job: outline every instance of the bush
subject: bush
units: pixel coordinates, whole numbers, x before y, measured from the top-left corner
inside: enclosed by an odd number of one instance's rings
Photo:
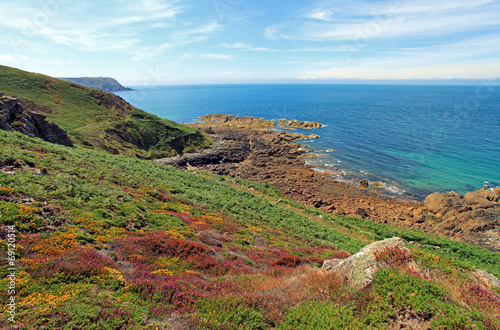
[[[114,262],[108,257],[104,256],[94,249],[88,248],[78,248],[54,258],[44,259],[44,257],[39,257],[25,261],[28,272],[34,277],[43,277],[47,279],[52,279],[56,282],[61,282],[68,283],[72,282],[85,281],[90,279],[94,276],[106,275],[108,273],[107,268],[115,267]]]
[[[197,315],[196,313],[197,325],[202,329],[212,329],[216,330],[221,329],[263,329],[267,328],[263,322],[261,312],[257,309],[246,306],[240,299],[231,297],[225,297],[222,298],[206,300],[202,300],[196,305]]]

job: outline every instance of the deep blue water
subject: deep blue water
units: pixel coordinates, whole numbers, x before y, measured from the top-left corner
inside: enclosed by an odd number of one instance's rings
[[[203,114],[222,113],[240,116],[246,115],[274,119],[282,118],[323,122],[327,126],[313,130],[296,130],[300,133],[315,133],[320,135],[320,139],[304,141],[320,157],[310,161],[320,169],[332,171],[333,175],[344,174],[341,178],[346,180],[366,178],[370,181],[382,181],[395,192],[421,198],[430,192],[455,190],[461,192],[478,189],[488,182],[491,186],[500,185],[500,86],[415,86],[393,85],[325,85],[263,84],[259,85],[208,85],[135,87],[139,90],[117,93],[135,106],[164,118],[180,122],[190,122]]]

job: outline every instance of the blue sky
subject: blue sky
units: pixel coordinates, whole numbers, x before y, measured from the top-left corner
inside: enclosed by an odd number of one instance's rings
[[[196,0],[3,0],[0,24],[0,64],[59,77],[110,76],[127,85],[261,82],[325,82],[355,79],[380,80],[439,79],[460,78],[489,80],[500,78],[500,1],[482,0],[396,0],[392,1],[338,0]]]

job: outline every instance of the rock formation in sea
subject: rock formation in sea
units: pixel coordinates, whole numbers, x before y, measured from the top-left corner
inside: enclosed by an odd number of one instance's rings
[[[277,125],[276,120],[266,120],[261,118],[249,116],[240,117],[231,115],[219,114],[211,114],[211,115],[200,116],[200,121],[205,124],[213,123],[219,127],[246,128],[256,130],[266,130],[276,128]],[[306,122],[300,122],[294,119],[287,121],[284,119],[278,119],[278,127],[284,129],[304,128],[305,129],[318,128],[322,127],[322,123],[314,122],[304,121]],[[302,139],[318,138],[319,136],[315,134],[309,135],[302,135],[299,137],[294,137],[293,140]]]
[[[294,119],[292,119],[288,121],[285,119],[279,119],[278,122],[278,127],[281,128],[287,129],[294,128],[299,128],[306,129],[319,128],[323,126],[321,123],[314,121],[311,122],[309,121],[300,122]]]

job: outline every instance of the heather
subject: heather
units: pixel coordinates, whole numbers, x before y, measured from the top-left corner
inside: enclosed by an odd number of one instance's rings
[[[8,273],[6,236],[2,233],[0,276],[2,315],[2,328],[23,329],[166,329],[173,328],[210,329],[337,329],[342,328],[383,329],[406,318],[435,329],[495,329],[499,327],[500,312],[499,291],[478,285],[472,278],[474,266],[498,276],[499,254],[477,247],[407,229],[401,229],[360,219],[327,214],[286,199],[280,192],[268,185],[198,172],[180,170],[141,159],[55,145],[17,134],[0,131],[0,224],[16,227],[16,289],[17,309],[15,326],[6,322],[6,312]],[[375,256],[382,266],[371,285],[361,290],[350,288],[341,276],[319,270],[323,260],[332,258],[345,259],[370,242],[393,236],[403,237],[411,248],[409,252],[395,248],[382,251]],[[420,266],[420,272],[408,267],[408,260],[414,260]]]

